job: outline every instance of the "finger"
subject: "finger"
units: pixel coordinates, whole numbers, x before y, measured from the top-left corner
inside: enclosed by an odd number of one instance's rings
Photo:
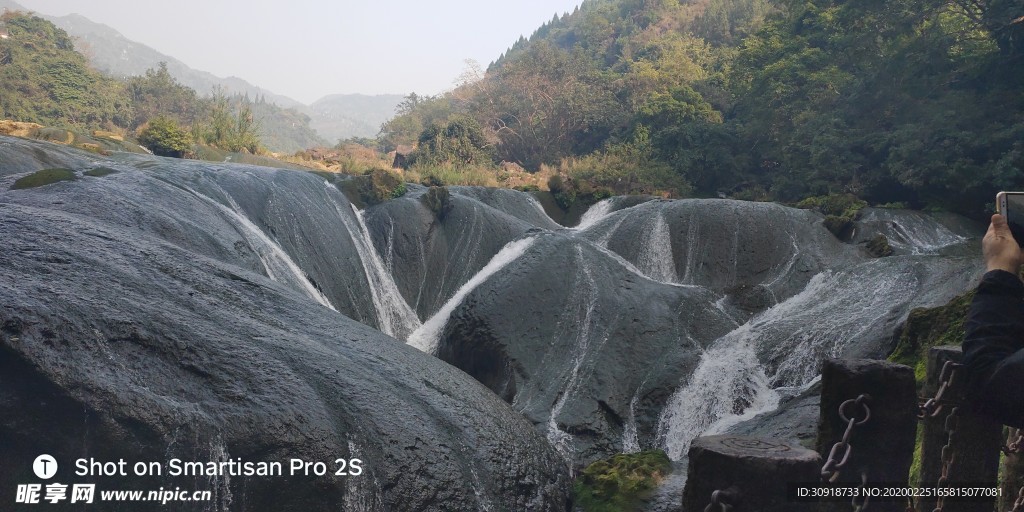
[[[989,232],[993,234],[1005,236],[1011,236],[1008,224],[1005,217],[999,214],[994,214],[992,217]]]

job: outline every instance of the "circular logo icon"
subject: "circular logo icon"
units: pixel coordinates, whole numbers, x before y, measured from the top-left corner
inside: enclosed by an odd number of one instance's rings
[[[33,463],[33,470],[37,477],[44,480],[52,478],[57,471],[58,466],[56,460],[52,455],[44,454],[37,457]]]

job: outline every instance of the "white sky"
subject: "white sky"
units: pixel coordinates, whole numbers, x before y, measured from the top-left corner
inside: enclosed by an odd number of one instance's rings
[[[391,0],[359,1],[293,0],[286,2],[251,0],[15,0],[26,8],[43,14],[61,16],[75,12],[117,30],[129,38],[185,62],[189,66],[221,76],[237,76],[266,89],[309,104],[323,96],[337,93],[394,94],[435,94],[451,88],[456,78],[465,68],[464,60],[472,58],[485,67],[523,35],[527,36],[556,13],[571,12],[581,0]]]

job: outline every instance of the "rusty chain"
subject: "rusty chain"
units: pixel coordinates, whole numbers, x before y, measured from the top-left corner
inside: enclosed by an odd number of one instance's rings
[[[934,397],[926,400],[923,404],[919,406],[918,418],[923,419],[930,417],[937,417],[942,410],[945,403],[943,400],[944,395],[949,388],[953,386],[955,379],[956,371],[961,365],[950,361],[946,361],[941,369],[939,380],[939,387]]]
[[[1013,504],[1013,507],[1010,512],[1019,512],[1024,511],[1024,487],[1021,487],[1019,491],[1016,499]]]
[[[937,482],[937,488],[944,488],[948,482],[950,469],[957,458],[954,445],[956,432],[959,422],[959,407],[954,407],[947,416],[945,422],[945,430],[947,434],[947,444],[942,448],[940,459],[942,463],[940,476]],[[939,493],[933,512],[942,512],[945,496]]]
[[[861,491],[860,496],[856,496],[850,501],[854,512],[860,512],[867,510],[870,498],[865,491],[867,484],[867,472],[861,472]]]
[[[733,508],[731,501],[731,494],[725,491],[720,490],[716,490],[712,493],[710,503],[704,508],[704,512],[715,512],[713,508],[717,506],[720,512],[730,512]]]
[[[831,483],[836,481],[840,475],[840,471],[847,463],[852,451],[852,447],[849,442],[854,427],[861,425],[868,421],[872,415],[867,404],[870,400],[870,395],[862,394],[855,399],[848,399],[840,405],[838,413],[841,419],[847,423],[847,427],[840,441],[834,444],[830,451],[828,458],[821,470],[821,480]],[[864,418],[858,421],[856,416],[848,417],[845,412],[847,407],[851,404],[862,407],[864,412]],[[844,451],[841,459],[837,461],[836,458],[840,450]]]
[[[1008,436],[1006,445],[1001,448],[1004,454],[1021,453],[1024,449],[1024,429],[1013,429],[1012,433]]]

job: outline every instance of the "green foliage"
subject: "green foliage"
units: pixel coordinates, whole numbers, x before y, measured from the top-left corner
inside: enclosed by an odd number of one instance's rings
[[[16,190],[40,187],[62,181],[72,181],[78,178],[73,170],[62,168],[52,168],[40,170],[16,180],[11,186],[11,190]]]
[[[144,75],[131,77],[127,82],[127,90],[134,108],[134,116],[128,128],[134,130],[153,119],[160,116],[171,119],[178,125],[191,126],[195,122],[202,107],[202,102],[194,90],[181,84],[168,73],[166,62],[160,62],[157,68],[147,70]]]
[[[647,492],[655,488],[662,478],[671,471],[671,462],[665,453],[659,449],[632,454],[619,454],[609,459],[595,462],[584,469],[582,474],[574,484],[574,493],[576,504],[586,512],[623,512],[639,510],[640,500]]]
[[[167,117],[159,116],[150,120],[148,125],[140,132],[138,139],[140,144],[148,148],[156,155],[179,158],[183,158],[191,153],[192,143],[189,133],[179,127],[175,121]]]
[[[352,203],[361,208],[381,203],[387,200],[400,197],[406,193],[406,185],[396,173],[382,169],[375,169],[362,176],[357,176],[350,179],[341,184],[341,189]]]
[[[89,68],[84,57],[75,51],[73,43],[67,33],[42,18],[18,12],[9,12],[0,17],[10,36],[0,40],[0,118],[82,130],[111,128],[126,125],[132,117],[132,109],[123,84]]]
[[[435,214],[439,220],[443,220],[454,206],[451,202],[450,194],[446,187],[440,186],[431,186],[421,198],[422,203]]]
[[[458,165],[462,164],[471,165],[490,162],[489,145],[481,129],[475,120],[466,116],[454,116],[445,122],[432,124],[419,135],[417,149],[411,158],[410,164],[433,165],[453,164]]]
[[[827,195],[810,197],[802,200],[795,205],[798,208],[814,210],[825,215],[823,222],[824,226],[838,238],[844,241],[852,231],[855,222],[860,216],[861,211],[868,203],[851,194],[829,194]]]
[[[924,382],[928,349],[932,347],[946,345],[961,345],[965,333],[964,324],[969,308],[974,296],[973,290],[952,299],[945,305],[933,308],[917,308],[911,311],[906,321],[898,334],[897,346],[887,360],[915,368],[915,373],[919,386]]]
[[[889,243],[887,238],[884,235],[880,234],[868,242],[865,247],[869,253],[876,257],[885,257],[893,255],[893,250]]]
[[[672,169],[670,165],[657,158],[648,129],[643,125],[638,125],[629,141],[608,145],[601,150],[581,158],[564,160],[561,166],[562,171],[578,184],[578,190],[583,196],[599,195],[598,199],[615,194],[636,194],[663,195],[673,197],[685,197],[691,194],[692,188],[684,177]]]
[[[858,218],[862,209],[867,206],[867,202],[862,200],[851,194],[827,194],[829,195],[809,197],[802,200],[795,205],[797,208],[814,210],[825,215],[830,215],[844,217],[854,220]]]

